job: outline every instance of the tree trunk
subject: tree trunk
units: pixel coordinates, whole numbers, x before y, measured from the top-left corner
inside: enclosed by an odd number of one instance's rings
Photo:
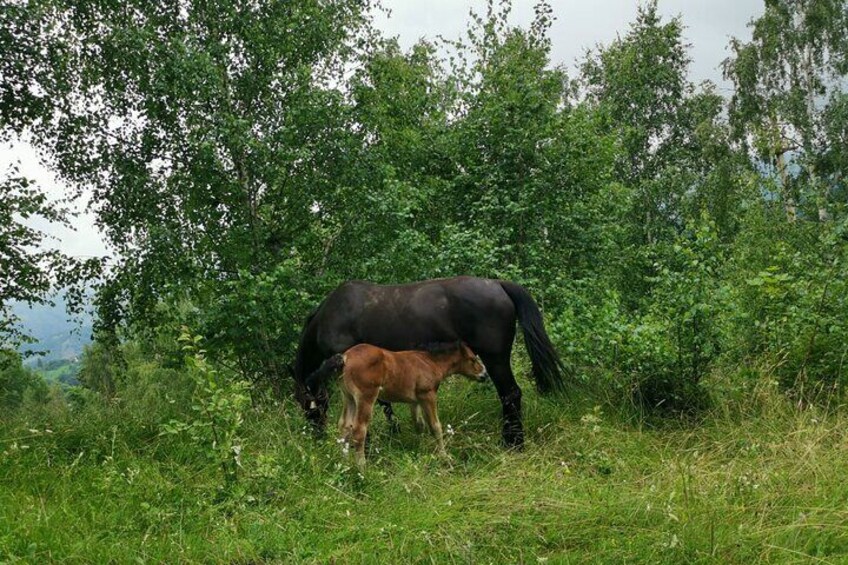
[[[794,223],[797,218],[797,205],[793,195],[791,194],[789,186],[789,176],[787,170],[787,165],[785,161],[785,153],[781,147],[778,151],[777,160],[777,166],[781,181],[781,191],[783,196],[784,206],[787,218],[790,223]]]

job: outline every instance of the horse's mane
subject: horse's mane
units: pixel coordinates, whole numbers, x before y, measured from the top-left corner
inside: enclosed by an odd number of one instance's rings
[[[445,355],[457,352],[462,347],[462,342],[458,340],[457,341],[445,342],[431,342],[419,344],[414,348],[417,350],[424,351],[433,355]]]

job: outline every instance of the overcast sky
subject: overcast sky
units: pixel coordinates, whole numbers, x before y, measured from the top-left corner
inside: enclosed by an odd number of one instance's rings
[[[684,39],[692,46],[690,52],[693,62],[690,69],[690,78],[695,84],[708,79],[723,85],[720,64],[729,54],[727,47],[731,37],[750,38],[746,23],[763,12],[764,0],[658,0],[659,11],[666,18],[681,16],[685,27]],[[639,2],[635,0],[552,0],[551,4],[555,19],[551,29],[552,49],[552,62],[573,68],[575,61],[582,58],[587,48],[608,43],[618,35],[625,34],[635,19]],[[422,2],[407,0],[384,0],[383,4],[391,11],[391,18],[378,17],[376,24],[388,34],[398,36],[402,47],[409,47],[422,37],[432,38],[439,34],[449,38],[460,36],[467,27],[469,9],[485,11],[485,0],[429,0]],[[515,25],[527,26],[533,20],[535,0],[514,0],[511,21]]]
[[[731,37],[750,38],[746,23],[763,12],[763,0],[659,0],[659,10],[664,17],[682,16],[685,27],[684,38],[691,46],[690,79],[696,83],[709,79],[720,86],[723,93],[728,94],[728,85],[722,80],[720,64],[729,54],[727,47]],[[618,35],[624,35],[636,14],[638,2],[634,0],[552,0],[554,20],[551,31],[553,64],[564,64],[571,70],[589,47],[610,42]],[[391,11],[390,18],[379,14],[375,22],[386,34],[397,36],[402,47],[407,48],[422,38],[434,39],[438,34],[451,39],[460,36],[467,27],[469,9],[485,11],[485,0],[383,0],[383,5]],[[19,142],[12,145],[0,145],[0,174],[4,174],[10,164],[19,160],[22,174],[35,180],[54,197],[61,197],[64,191],[51,174],[41,166],[28,144]],[[55,228],[48,229],[59,239],[58,248],[71,255],[80,256],[104,255],[106,250],[90,215],[82,214],[75,220],[76,232]],[[534,0],[514,0],[511,24],[525,26],[532,22]]]

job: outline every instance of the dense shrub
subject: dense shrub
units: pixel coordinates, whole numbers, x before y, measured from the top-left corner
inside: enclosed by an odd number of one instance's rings
[[[0,350],[0,407],[4,411],[15,410],[25,403],[33,403],[38,404],[46,401],[49,393],[47,385],[40,376],[24,366],[19,355]]]
[[[720,350],[719,328],[724,310],[724,294],[721,287],[720,268],[723,253],[712,223],[705,217],[691,224],[673,242],[658,252],[653,265],[654,275],[645,282],[652,290],[638,310],[628,309],[614,288],[601,279],[568,285],[557,300],[564,306],[550,326],[556,340],[563,345],[562,352],[579,365],[607,368],[613,376],[613,385],[639,403],[643,408],[682,411],[695,410],[708,404],[706,393],[699,385],[702,377],[708,373]]]
[[[735,254],[732,278],[728,283],[733,304],[725,337],[735,361],[742,361],[758,356],[766,356],[775,361],[775,373],[782,386],[799,394],[812,396],[842,388],[848,379],[848,326],[848,269],[846,252],[845,223],[827,224],[809,223],[797,226],[763,225],[757,217],[753,232],[762,230],[755,243],[742,239]]]

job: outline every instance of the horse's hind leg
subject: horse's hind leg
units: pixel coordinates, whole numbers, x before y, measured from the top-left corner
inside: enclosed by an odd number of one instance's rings
[[[524,441],[521,401],[522,393],[511,370],[508,354],[505,358],[501,357],[489,358],[484,356],[483,359],[493,383],[496,388],[502,404],[503,414],[503,427],[502,432],[504,445],[511,448],[522,449]]]

